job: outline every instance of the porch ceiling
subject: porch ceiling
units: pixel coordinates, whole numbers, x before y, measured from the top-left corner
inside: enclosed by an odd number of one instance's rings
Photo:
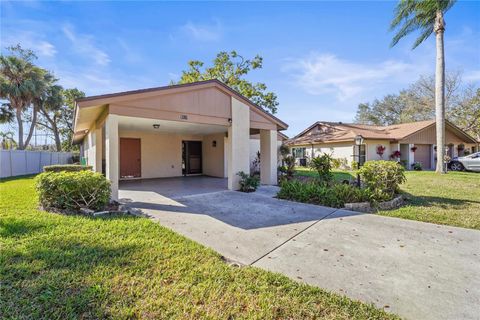
[[[206,124],[191,123],[187,122],[151,119],[122,116],[119,116],[119,130],[124,131],[136,131],[151,132],[168,133],[183,134],[202,135],[218,133],[227,132],[228,128],[226,126]],[[159,124],[159,128],[155,129],[152,125]]]

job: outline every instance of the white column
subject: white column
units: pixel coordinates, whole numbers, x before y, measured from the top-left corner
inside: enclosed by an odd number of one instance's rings
[[[248,174],[250,170],[249,159],[249,152],[250,147],[249,143],[250,135],[250,113],[249,106],[232,97],[232,104],[231,117],[232,121],[231,125],[228,129],[228,157],[227,161],[228,171],[228,189],[233,190],[238,190],[240,177],[236,174],[241,171],[242,171]]]
[[[101,126],[97,126],[95,130],[95,156],[94,171],[97,172],[101,173],[102,171],[102,128]]]
[[[408,166],[407,170],[411,170],[412,168],[412,166],[415,162],[415,152],[412,151],[412,149],[414,146],[414,144],[409,144],[408,147],[409,147],[408,154]]]
[[[273,185],[277,184],[277,130],[260,130],[260,175],[262,184]]]
[[[106,177],[110,180],[111,184],[111,196],[112,200],[118,200],[118,192],[119,170],[119,144],[118,123],[118,119],[117,115],[108,114],[105,124],[105,137],[106,171]]]

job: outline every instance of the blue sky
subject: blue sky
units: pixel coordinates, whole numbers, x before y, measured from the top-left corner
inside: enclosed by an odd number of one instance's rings
[[[1,1],[0,41],[3,53],[6,46],[19,43],[24,47],[33,49],[39,56],[38,64],[54,72],[64,87],[77,87],[90,95],[164,85],[177,78],[189,60],[211,61],[217,52],[235,50],[247,58],[259,54],[264,58],[264,69],[252,72],[248,77],[251,81],[262,81],[277,94],[280,104],[277,116],[291,125],[287,133],[292,136],[317,120],[352,121],[358,104],[406,87],[421,75],[434,73],[435,45],[433,37],[412,52],[411,47],[414,37],[407,38],[392,49],[388,47],[392,36],[388,29],[395,2],[265,2],[261,3],[241,2],[47,2],[34,1],[22,2]],[[463,81],[477,85],[480,81],[480,1],[459,1],[446,16],[447,28],[445,38],[447,69],[463,71]]]

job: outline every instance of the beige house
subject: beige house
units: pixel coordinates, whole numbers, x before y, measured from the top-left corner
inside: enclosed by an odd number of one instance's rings
[[[369,160],[398,160],[402,162],[409,168],[416,162],[420,162],[425,170],[434,169],[436,156],[435,149],[436,137],[435,120],[424,121],[386,126],[376,126],[335,122],[316,122],[296,136],[286,141],[287,145],[292,148],[292,152],[297,159],[298,164],[304,164],[309,158],[314,157],[322,153],[328,153],[338,159],[344,159],[350,165],[353,160],[362,163]],[[478,151],[478,141],[448,121],[446,121],[446,143],[448,147],[448,153],[450,157],[460,156],[466,153]],[[364,142],[360,147],[356,146],[355,140],[356,136],[361,136]]]
[[[200,82],[139,90],[89,97],[78,99],[76,103],[74,123],[74,142],[81,144],[81,155],[95,171],[104,173],[112,183],[112,199],[118,199],[118,182],[122,179],[138,179],[172,177],[187,175],[200,174],[228,179],[228,189],[237,189],[239,181],[238,171],[250,172],[252,154],[256,154],[259,149],[261,153],[261,183],[273,185],[277,183],[277,157],[279,143],[286,137],[278,132],[287,128],[287,124],[267,112],[243,96],[217,80]],[[252,143],[252,139],[259,142]]]

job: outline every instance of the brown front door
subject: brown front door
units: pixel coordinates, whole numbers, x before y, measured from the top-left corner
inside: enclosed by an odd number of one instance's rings
[[[141,177],[141,140],[136,138],[120,138],[120,178],[128,178]]]
[[[422,164],[422,168],[427,170],[432,168],[431,167],[431,145],[415,144],[417,148],[414,154],[414,161]]]

